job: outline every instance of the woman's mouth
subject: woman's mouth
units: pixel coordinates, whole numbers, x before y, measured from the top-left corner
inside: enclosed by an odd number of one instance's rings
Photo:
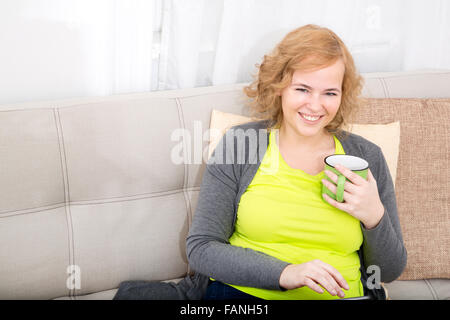
[[[323,115],[319,116],[317,116],[307,115],[300,112],[298,112],[298,113],[300,117],[305,123],[310,124],[316,124],[320,122],[320,121],[323,117]]]

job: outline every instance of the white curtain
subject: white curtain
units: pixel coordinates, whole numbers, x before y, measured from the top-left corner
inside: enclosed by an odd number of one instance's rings
[[[158,89],[163,90],[181,88],[186,88],[211,85],[211,74],[213,71],[217,38],[221,32],[219,28],[222,15],[223,0],[167,0],[163,2],[164,8],[162,30],[161,52],[159,64],[158,85]]]
[[[328,27],[337,33],[345,42],[354,56],[358,69],[363,72],[407,71],[418,69],[450,69],[450,3],[445,0],[318,0],[210,0],[206,1],[188,0],[170,0],[169,17],[177,21],[170,30],[162,28],[169,38],[167,54],[161,58],[165,65],[171,66],[160,80],[159,89],[169,89],[246,82],[250,81],[256,70],[254,65],[261,62],[264,55],[272,49],[288,31],[305,24],[312,23]],[[180,45],[187,37],[192,41],[193,45]],[[189,13],[195,11],[195,18]]]
[[[312,23],[331,28],[343,39],[354,56],[360,72],[405,71],[419,69],[450,69],[450,2],[445,0],[209,0],[0,0],[0,104],[17,102],[150,91],[246,82],[251,81],[256,71],[255,65],[277,44],[288,31],[305,24]]]
[[[158,34],[161,21],[159,14],[162,1],[132,0],[0,0],[0,104],[39,100],[49,100],[85,96],[100,96],[120,93],[148,91],[156,88],[156,81],[152,81],[158,57],[152,55],[154,33]]]

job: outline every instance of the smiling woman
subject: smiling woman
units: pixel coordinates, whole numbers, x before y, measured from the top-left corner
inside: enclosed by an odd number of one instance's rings
[[[358,106],[362,82],[347,48],[337,35],[329,29],[307,24],[287,34],[271,53],[265,56],[255,81],[243,90],[252,100],[253,117],[261,120],[231,128],[215,149],[233,160],[225,165],[210,161],[204,174],[197,207],[187,241],[187,256],[192,269],[217,281],[209,285],[204,299],[224,298],[228,299],[237,294],[265,299],[331,299],[367,296],[384,298],[384,291],[367,289],[365,267],[375,265],[380,267],[382,281],[391,281],[400,275],[406,263],[406,253],[399,225],[392,181],[380,148],[367,140],[342,129]],[[350,180],[345,183],[343,204],[322,196],[321,184],[324,177],[324,157],[334,154],[345,154],[366,158],[374,172],[369,171],[369,180],[355,179],[344,167],[341,171]],[[266,130],[268,145],[258,144],[260,157],[256,166],[250,163],[238,164],[232,142],[240,138],[232,134],[241,130]],[[275,162],[277,170],[270,170]],[[250,153],[249,160],[257,157]]]

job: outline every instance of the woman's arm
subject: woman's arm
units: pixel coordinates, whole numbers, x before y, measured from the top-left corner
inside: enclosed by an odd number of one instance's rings
[[[228,240],[234,231],[235,203],[239,188],[239,172],[243,165],[236,164],[219,164],[209,160],[204,173],[197,206],[186,243],[187,256],[190,266],[196,271],[220,281],[231,284],[245,286],[276,290],[281,290],[279,283],[281,273],[288,263],[254,250],[230,245]],[[216,149],[226,150],[226,145],[223,138]],[[215,157],[215,151],[211,158]]]
[[[381,272],[380,276],[382,282],[391,282],[400,276],[406,265],[407,257],[407,252],[404,245],[398,215],[394,186],[392,180],[386,161],[380,148],[376,145],[370,152],[371,158],[376,160],[371,162],[377,184],[380,199],[384,207],[384,213],[378,225],[371,229],[367,229],[361,223],[364,239],[362,248],[365,266],[366,268],[371,265],[379,266]]]

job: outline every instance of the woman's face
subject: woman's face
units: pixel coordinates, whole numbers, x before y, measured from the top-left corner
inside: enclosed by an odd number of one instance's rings
[[[313,71],[306,72],[298,70],[294,72],[291,83],[288,87],[281,91],[283,122],[284,129],[291,131],[300,136],[309,137],[323,134],[325,131],[324,127],[333,120],[339,108],[342,95],[342,85],[345,69],[343,61],[339,58],[335,63],[327,67]]]

